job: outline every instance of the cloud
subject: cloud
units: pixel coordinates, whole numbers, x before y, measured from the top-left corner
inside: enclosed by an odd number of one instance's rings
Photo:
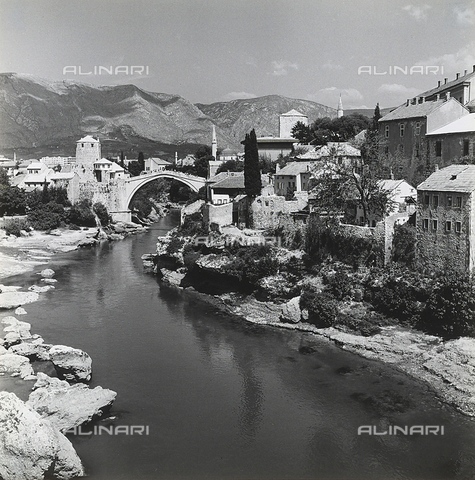
[[[333,86],[318,90],[316,93],[305,96],[307,99],[313,101],[336,108],[338,104],[340,95],[341,93],[343,108],[362,108],[363,95],[356,89],[352,88],[342,89]]]
[[[225,95],[224,96],[223,98],[228,101],[232,100],[241,99],[250,99],[258,97],[255,94],[242,91],[240,92],[231,92]]]
[[[457,23],[463,26],[468,26],[475,25],[475,12],[474,8],[470,7],[465,7],[465,8],[456,6],[454,9],[455,14]]]
[[[407,98],[411,98],[417,95],[420,91],[419,89],[412,87],[407,87],[403,85],[399,84],[383,84],[378,88],[377,92],[383,95],[388,94],[394,96]]]
[[[446,54],[421,60],[415,63],[415,65],[432,66],[439,66],[443,67],[443,72],[441,72],[440,76],[454,74],[458,72],[462,74],[465,69],[471,70],[471,66],[475,64],[475,41],[470,44],[462,48],[458,51],[454,53]]]
[[[298,70],[299,67],[297,63],[292,63],[288,61],[284,60],[277,61],[273,60],[272,63],[273,73],[272,71],[271,75],[276,76],[281,76],[286,75],[289,73],[289,69]]]
[[[425,4],[420,6],[411,5],[407,5],[401,8],[405,11],[413,18],[417,21],[419,22],[426,21],[427,19],[427,14],[426,12],[431,8],[433,8],[429,5]]]
[[[322,69],[330,71],[338,71],[343,70],[344,67],[341,65],[332,63],[331,61],[330,61],[322,65]]]

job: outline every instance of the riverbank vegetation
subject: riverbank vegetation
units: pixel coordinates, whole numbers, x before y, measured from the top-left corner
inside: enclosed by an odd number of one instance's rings
[[[250,241],[259,232],[222,229],[222,233],[207,230],[200,213],[195,213],[185,219],[184,223],[170,235],[168,246],[161,256],[172,255],[177,262],[176,266],[185,276],[183,285],[192,285],[198,290],[206,285],[206,293],[224,293],[228,281],[229,290],[253,295],[255,298],[282,304],[298,297],[300,310],[304,313],[306,322],[321,328],[330,326],[368,336],[379,332],[382,327],[397,325],[416,329],[448,339],[469,336],[475,337],[475,282],[473,276],[456,272],[425,273],[414,262],[415,227],[408,225],[396,228],[393,245],[393,261],[388,267],[383,265],[383,253],[377,243],[370,239],[350,236],[333,221],[310,216],[306,223],[293,221],[290,217],[282,216],[272,229],[260,233],[266,237],[280,237],[282,246],[268,245],[252,245],[242,241],[242,236]],[[196,236],[208,236],[209,241],[205,243],[195,242]],[[156,262],[161,262],[158,254]]]

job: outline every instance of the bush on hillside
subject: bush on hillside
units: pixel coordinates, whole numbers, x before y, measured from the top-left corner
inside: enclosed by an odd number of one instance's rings
[[[30,226],[27,219],[19,218],[13,218],[5,221],[4,228],[7,235],[13,235],[17,237],[21,236],[21,230],[28,231]]]
[[[35,230],[50,230],[62,226],[66,219],[67,215],[63,206],[54,202],[50,202],[46,204],[42,204],[28,213],[28,222]]]
[[[300,300],[300,309],[307,309],[309,315],[308,322],[320,328],[325,328],[334,325],[338,317],[338,308],[336,300],[329,294],[325,292],[318,292],[310,290],[307,290],[302,293]]]
[[[26,212],[27,200],[27,196],[25,191],[15,186],[9,187],[11,186],[0,185],[0,216],[9,215],[24,215]]]
[[[84,199],[72,205],[70,212],[69,217],[70,222],[80,226],[91,227],[96,226],[96,219],[92,209],[92,201],[88,199]]]
[[[106,208],[102,203],[98,202],[93,205],[93,211],[97,216],[102,226],[104,227],[110,224],[111,222],[111,218]]]

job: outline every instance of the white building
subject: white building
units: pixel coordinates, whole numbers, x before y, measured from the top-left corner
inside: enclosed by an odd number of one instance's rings
[[[155,172],[160,171],[167,170],[165,169],[173,164],[165,160],[159,158],[151,157],[153,158],[148,158],[144,160],[144,166],[145,164],[144,171],[147,173]]]

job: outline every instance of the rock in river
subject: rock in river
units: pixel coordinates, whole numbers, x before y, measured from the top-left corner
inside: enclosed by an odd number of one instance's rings
[[[91,389],[85,384],[79,384],[70,385],[65,381],[50,377],[43,373],[39,372],[37,381],[34,387],[34,391],[30,395],[27,404],[40,414],[43,418],[47,418],[52,424],[62,432],[80,425],[91,420],[94,416],[101,416],[104,410],[111,406],[115,399],[117,394],[111,390],[105,389],[99,386]]]
[[[280,316],[281,322],[286,322],[297,323],[301,321],[300,298],[299,296],[293,298],[286,303],[282,307],[282,311]]]
[[[13,393],[5,392],[0,392],[0,478],[7,480],[27,479],[31,480],[49,478],[64,480],[84,475],[84,469],[78,456],[69,440],[62,434],[47,420],[41,418],[39,414],[30,408]]]
[[[91,379],[92,365],[92,358],[84,351],[67,346],[59,345],[55,345],[49,350],[50,359],[54,366],[59,376],[69,381],[78,382],[88,381]]]

